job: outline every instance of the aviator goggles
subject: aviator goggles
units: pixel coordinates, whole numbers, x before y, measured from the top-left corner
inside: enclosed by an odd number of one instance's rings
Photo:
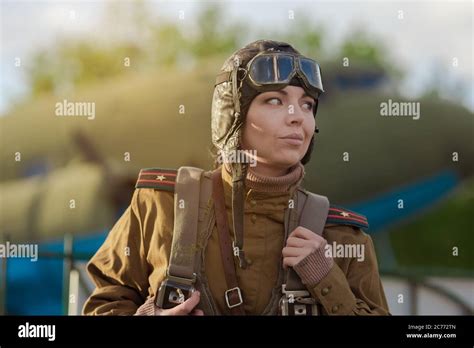
[[[295,75],[300,77],[309,95],[315,99],[318,99],[319,95],[324,92],[322,84],[320,68],[317,62],[303,56],[285,52],[262,52],[251,59],[245,69],[238,68],[239,71],[243,71],[244,75],[241,80],[248,76],[248,81],[257,91],[262,92],[281,89],[287,86]],[[216,85],[226,81],[232,81],[232,72],[225,72],[218,75],[216,81]]]

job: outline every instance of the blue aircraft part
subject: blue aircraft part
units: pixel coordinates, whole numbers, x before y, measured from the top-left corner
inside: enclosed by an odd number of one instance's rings
[[[454,170],[445,170],[437,174],[411,184],[405,185],[369,200],[356,204],[347,206],[348,209],[353,210],[366,216],[369,224],[368,234],[375,234],[384,230],[388,227],[420,213],[444,198],[460,183],[460,178]],[[403,200],[403,208],[399,209],[399,200]]]
[[[62,257],[64,245],[62,240],[41,244],[39,244],[38,251],[39,254],[46,253],[57,255],[54,257],[46,257],[40,256],[37,261],[33,261],[23,258],[8,258],[7,263],[7,302],[6,304],[7,314],[22,315],[60,315],[63,313],[62,308],[62,287],[63,261]],[[79,237],[75,237],[73,249],[73,257],[78,260],[85,255],[93,255],[104,241],[108,231],[100,232],[102,233]]]

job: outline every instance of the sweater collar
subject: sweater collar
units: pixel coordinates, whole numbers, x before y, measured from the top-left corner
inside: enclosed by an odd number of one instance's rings
[[[246,189],[258,192],[274,193],[293,192],[301,183],[305,174],[304,166],[299,162],[289,169],[288,173],[282,176],[274,177],[266,176],[259,174],[252,170],[252,167],[249,167],[245,182]],[[232,186],[232,175],[229,168],[224,164],[222,167],[222,172],[223,180]]]

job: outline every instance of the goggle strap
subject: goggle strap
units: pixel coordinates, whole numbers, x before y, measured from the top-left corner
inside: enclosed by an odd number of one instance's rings
[[[226,82],[231,81],[231,77],[232,71],[230,72],[225,71],[217,75],[215,85],[216,86],[224,82]]]
[[[237,87],[238,81],[238,77],[237,75],[238,71],[238,67],[234,67],[231,73],[231,79],[233,95],[234,106],[234,110],[236,114],[240,114],[240,104],[238,92],[238,85]]]

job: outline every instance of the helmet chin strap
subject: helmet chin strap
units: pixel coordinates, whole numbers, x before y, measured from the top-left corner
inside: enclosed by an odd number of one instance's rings
[[[233,179],[232,184],[232,212],[234,236],[233,246],[234,256],[237,256],[239,260],[239,267],[243,268],[247,268],[247,262],[243,248],[244,226],[244,193],[246,169],[242,163],[232,163],[232,175]]]
[[[239,260],[239,267],[244,269],[248,266],[243,249],[244,235],[244,192],[245,180],[247,169],[247,164],[236,161],[236,163],[231,163],[232,175],[232,213],[234,237],[233,248],[234,256],[237,256]],[[237,74],[239,69],[239,64],[234,64],[231,81],[232,85],[234,109],[234,117],[236,118],[240,117],[240,105],[238,89],[238,78]],[[237,148],[232,150],[237,151]]]

